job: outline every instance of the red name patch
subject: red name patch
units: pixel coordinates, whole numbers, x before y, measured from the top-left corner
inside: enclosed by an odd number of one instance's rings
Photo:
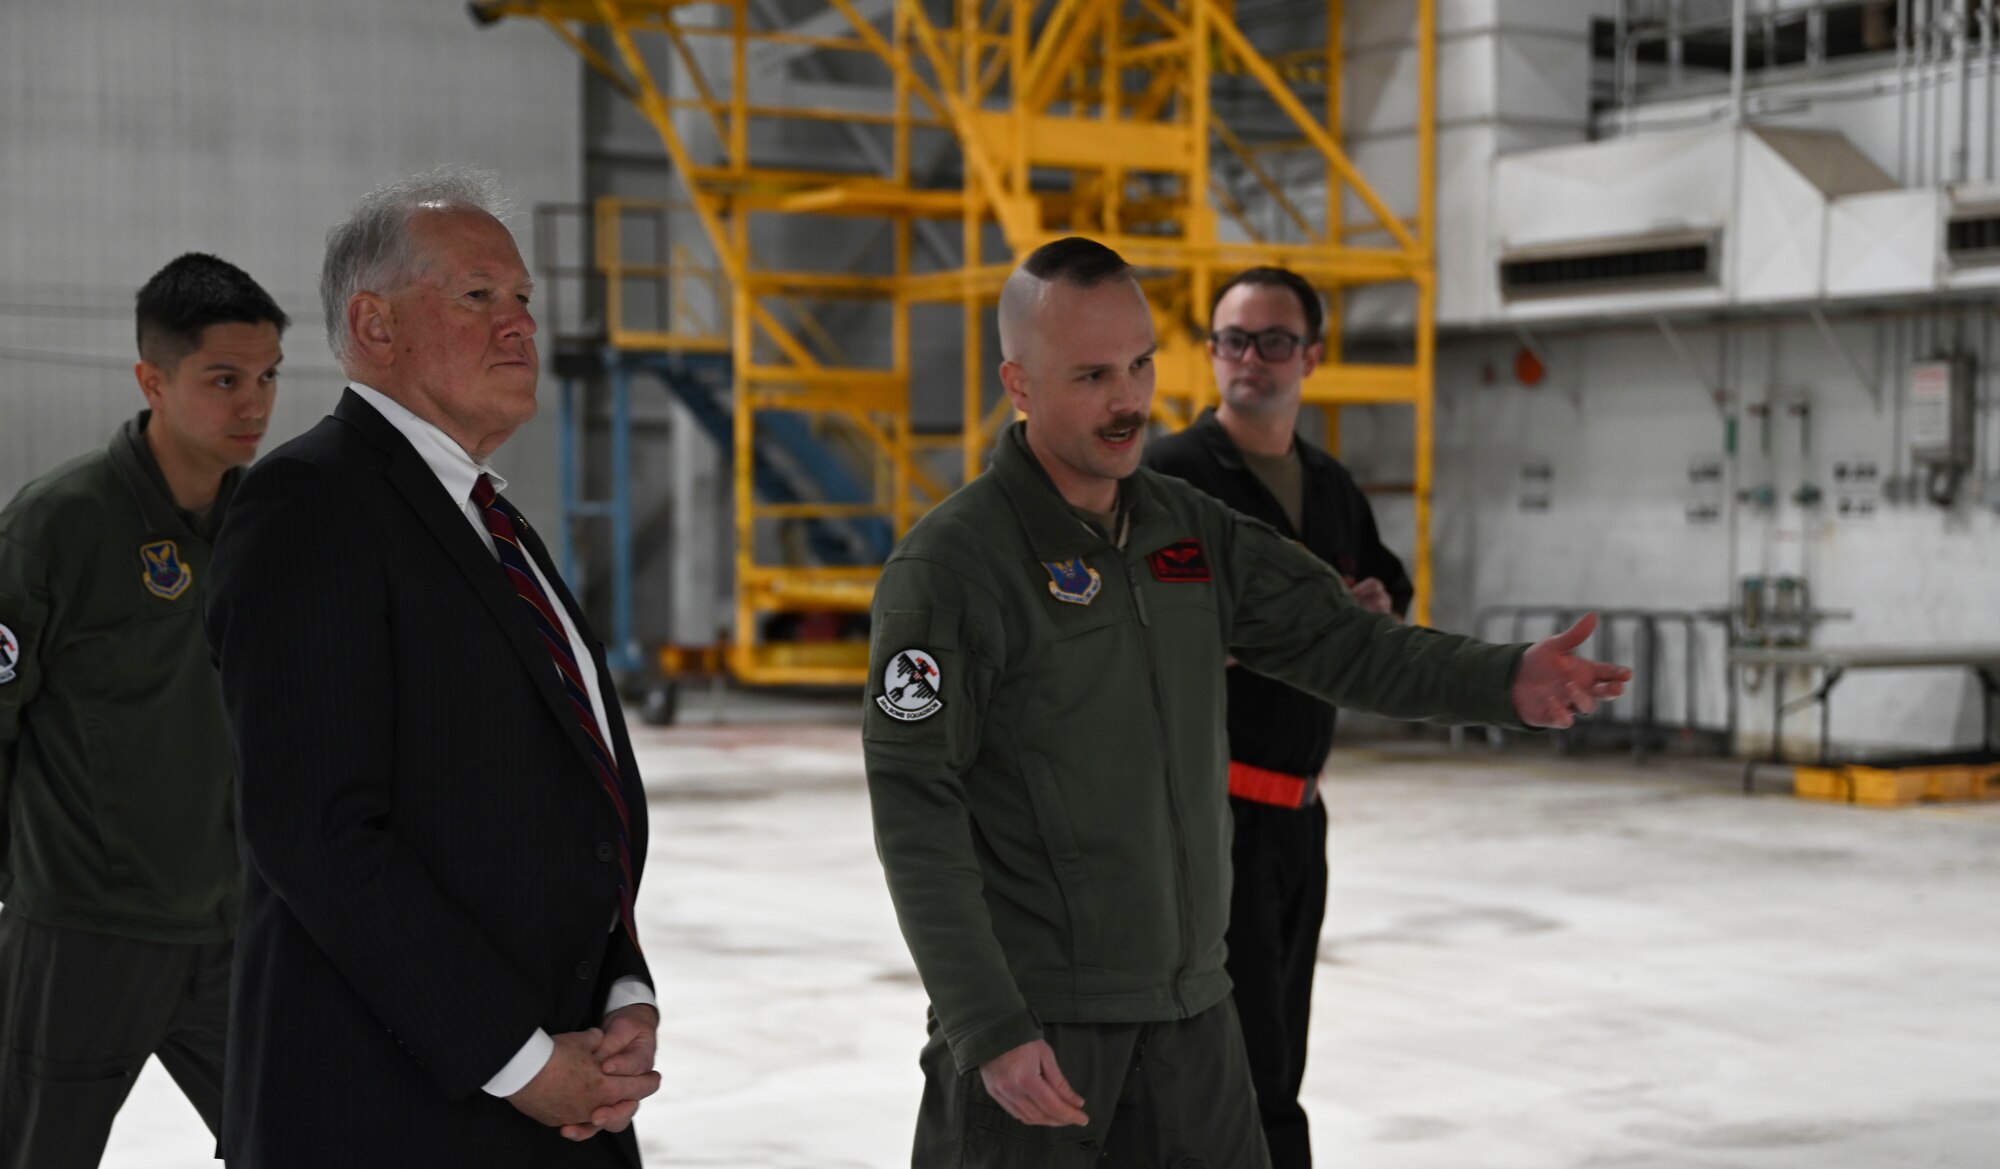
[[[1213,579],[1200,542],[1193,538],[1184,538],[1159,549],[1148,555],[1147,559],[1155,579],[1165,583],[1206,583]]]

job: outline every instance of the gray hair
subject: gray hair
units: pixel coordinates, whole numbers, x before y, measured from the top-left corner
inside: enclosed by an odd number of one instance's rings
[[[511,204],[493,173],[469,167],[442,166],[377,188],[364,197],[347,217],[329,230],[319,287],[329,345],[337,361],[344,366],[350,355],[346,307],[355,293],[365,290],[385,295],[403,288],[422,271],[410,228],[416,213],[423,210],[478,211],[504,221]]]

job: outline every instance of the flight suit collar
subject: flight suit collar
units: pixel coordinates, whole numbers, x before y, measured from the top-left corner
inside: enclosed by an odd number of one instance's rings
[[[1084,524],[1061,495],[1027,443],[1025,423],[1017,421],[1004,431],[995,451],[993,468],[1025,530],[1036,559],[1046,561],[1067,559],[1083,552],[1110,547],[1106,540]],[[1129,542],[1139,539],[1143,523],[1155,509],[1152,505],[1152,494],[1143,469],[1120,482],[1121,503],[1128,513]]]
[[[205,525],[192,513],[178,506],[145,437],[151,411],[143,410],[123,424],[108,446],[109,459],[125,481],[149,533],[169,537],[196,537],[207,540],[216,530],[242,472],[238,467],[225,472]]]

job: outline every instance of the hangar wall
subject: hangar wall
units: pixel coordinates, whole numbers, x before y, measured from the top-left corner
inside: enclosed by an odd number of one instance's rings
[[[533,204],[578,197],[581,187],[579,66],[537,27],[476,30],[459,5],[358,0],[333,5],[195,0],[0,4],[0,316],[0,383],[7,397],[0,432],[0,499],[71,455],[102,443],[143,403],[133,379],[132,296],[149,275],[184,250],[212,251],[251,272],[293,319],[274,422],[264,450],[305,429],[332,407],[343,379],[326,348],[315,288],[324,232],[365,190],[439,162],[469,163],[496,171],[520,207],[511,224],[530,255]],[[530,514],[549,515],[556,499],[554,430],[544,373],[544,412],[502,451],[495,465],[519,485],[511,493]]]

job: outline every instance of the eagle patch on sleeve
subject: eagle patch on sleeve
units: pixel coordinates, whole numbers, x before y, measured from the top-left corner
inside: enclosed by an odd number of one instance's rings
[[[884,691],[876,700],[878,706],[891,718],[905,722],[913,722],[928,718],[944,707],[941,698],[942,675],[935,658],[923,649],[909,648],[892,655],[884,670],[883,685]]]

